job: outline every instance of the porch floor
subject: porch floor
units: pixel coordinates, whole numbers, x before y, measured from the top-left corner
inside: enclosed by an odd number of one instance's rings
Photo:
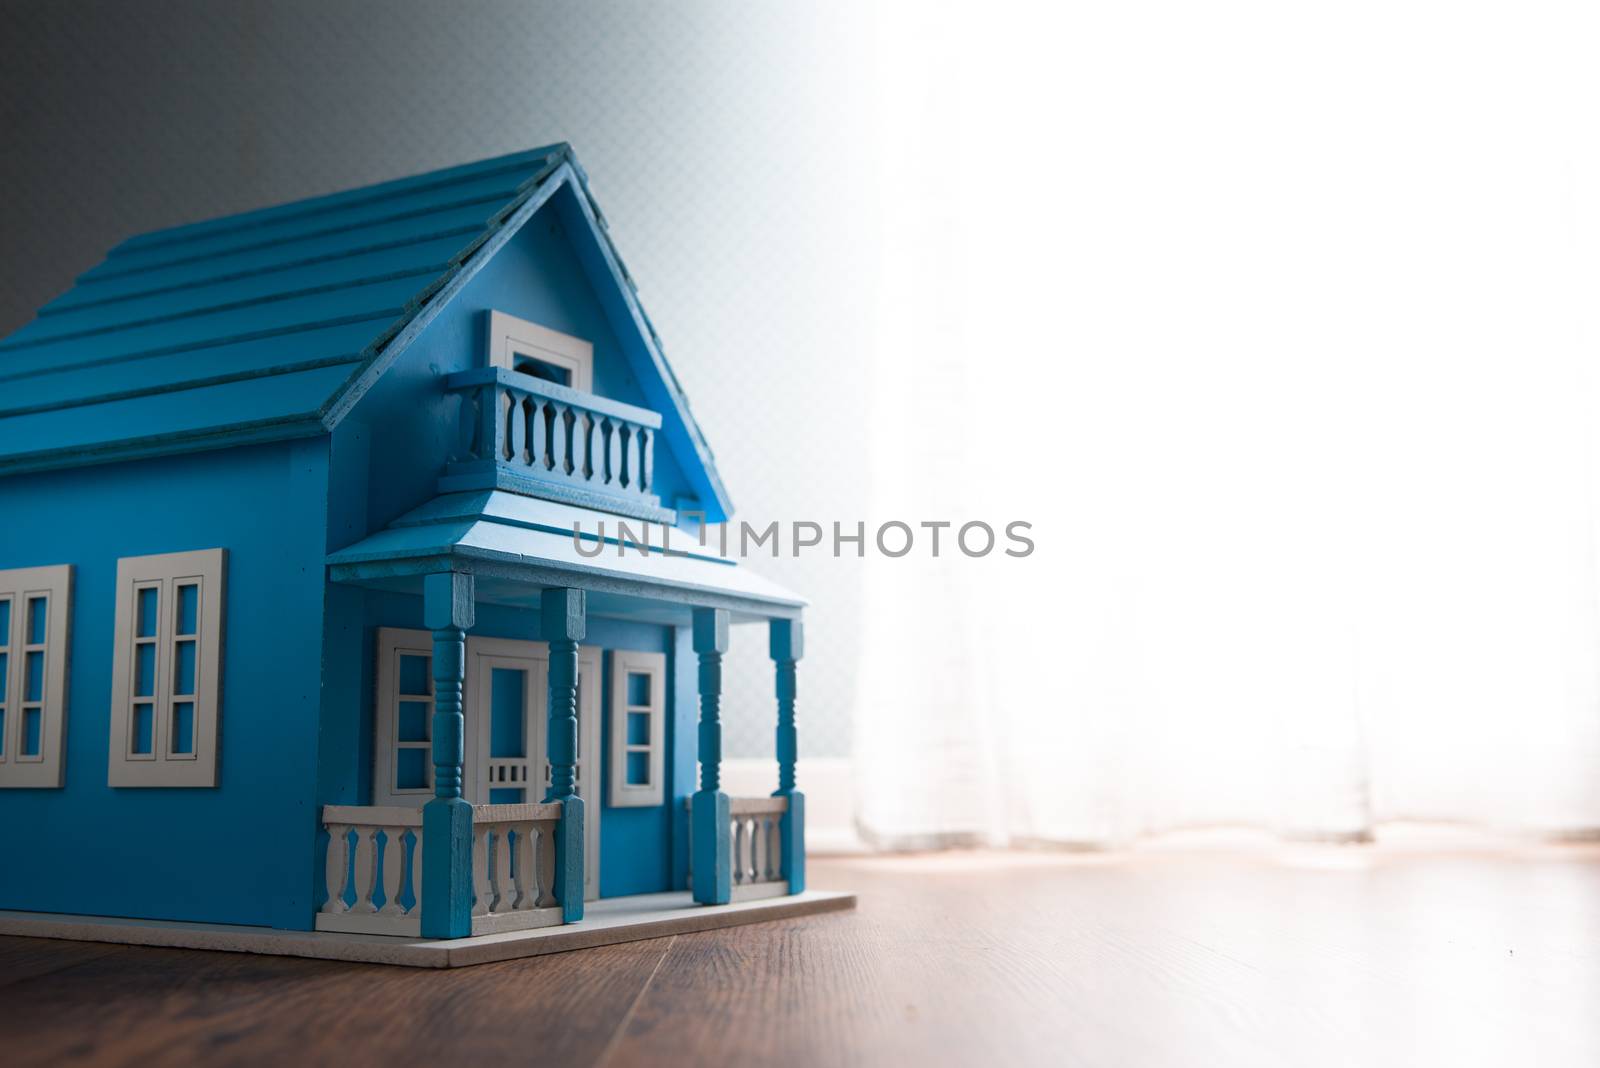
[[[697,906],[688,891],[627,896],[587,902],[582,923],[445,940],[315,931],[285,931],[258,927],[25,912],[0,910],[0,934],[60,939],[304,957],[433,968],[451,968],[721,928],[856,907],[855,895],[848,892],[809,890],[801,894],[735,902],[720,906]]]

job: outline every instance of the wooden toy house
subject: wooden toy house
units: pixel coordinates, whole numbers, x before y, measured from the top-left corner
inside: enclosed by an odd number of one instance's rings
[[[795,665],[801,654],[801,598],[700,547],[697,532],[731,511],[714,463],[569,146],[557,145],[357,190],[143,235],[124,242],[0,348],[0,830],[5,845],[0,910],[449,940],[584,921],[586,901],[687,891],[702,906],[804,891],[804,799],[795,787]],[[776,765],[771,796],[732,799],[720,790],[719,666],[732,623],[765,626],[775,669]]]

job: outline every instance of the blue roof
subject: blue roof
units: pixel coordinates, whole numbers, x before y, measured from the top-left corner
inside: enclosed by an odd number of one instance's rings
[[[0,474],[326,433],[441,307],[563,181],[579,189],[608,266],[665,388],[663,416],[692,454],[679,457],[707,503],[731,511],[707,446],[607,233],[570,146],[558,144],[359,189],[140,235],[120,244],[29,324],[0,343]]]

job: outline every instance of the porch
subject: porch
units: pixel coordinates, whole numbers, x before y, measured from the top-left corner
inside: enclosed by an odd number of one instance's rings
[[[326,835],[324,902],[315,919],[316,931],[421,938],[425,896],[424,810],[385,806],[328,806],[323,807],[322,820]],[[563,806],[560,801],[537,805],[472,805],[470,937],[566,924],[558,891],[555,853]],[[607,916],[612,924],[655,915],[671,908],[763,900],[797,894],[804,891],[804,858],[787,859],[783,844],[792,795],[726,798],[729,817],[721,830],[727,844],[728,893],[724,901],[701,901],[691,893],[629,895],[582,903],[579,919]],[[803,847],[803,817],[798,829],[789,832]],[[694,858],[691,834],[689,860],[692,887]]]
[[[599,664],[597,649],[586,644],[591,623],[622,621],[655,627],[677,646],[672,714],[679,721],[672,748],[688,761],[660,803],[672,829],[677,875],[653,887],[687,892],[685,905],[719,906],[802,894],[805,888],[804,796],[796,787],[795,671],[803,649],[800,599],[722,560],[688,554],[643,553],[600,536],[618,555],[575,552],[575,529],[595,530],[600,513],[490,490],[448,494],[329,559],[332,581],[420,598],[424,631],[411,631],[431,654],[431,726],[426,747],[432,797],[420,806],[324,804],[319,814],[320,885],[314,927],[320,932],[430,939],[460,939],[584,923],[588,912],[619,898],[585,904],[586,873],[592,898],[598,891],[586,854],[597,849],[594,822],[619,816],[598,788],[600,770],[583,772],[589,789],[579,788],[579,662]],[[509,764],[480,759],[467,743],[468,652],[473,643],[498,641],[493,628],[475,630],[481,608],[499,621],[520,620],[542,648],[540,732],[548,769],[541,797],[536,770],[516,766],[516,782],[495,779]],[[776,676],[775,775],[770,796],[730,797],[721,787],[722,658],[735,623],[762,625]],[[602,759],[587,740],[589,768]]]

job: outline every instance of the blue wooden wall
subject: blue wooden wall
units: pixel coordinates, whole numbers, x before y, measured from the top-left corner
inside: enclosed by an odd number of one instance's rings
[[[0,568],[69,563],[75,567],[63,789],[0,790],[0,908],[306,928],[310,927],[318,736],[327,439],[312,439],[0,479]],[[107,783],[116,565],[119,557],[218,547],[228,549],[220,728],[219,787],[209,789],[109,788]]]

